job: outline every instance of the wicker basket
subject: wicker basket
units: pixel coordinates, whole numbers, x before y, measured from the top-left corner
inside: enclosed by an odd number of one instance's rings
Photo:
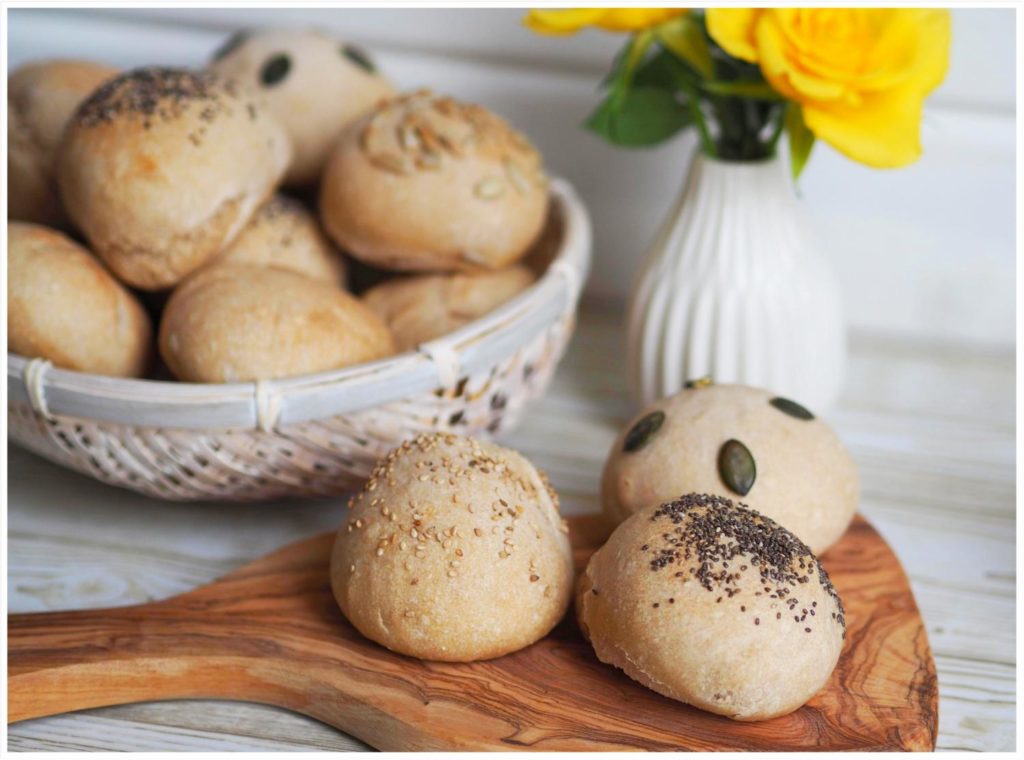
[[[579,290],[589,267],[591,232],[586,211],[567,181],[554,180],[548,228],[529,260],[544,272],[531,288],[480,320],[411,352],[377,362],[318,374],[257,383],[206,385],[113,378],[57,369],[45,361],[8,354],[8,429],[10,439],[45,457],[108,483],[170,500],[249,500],[342,493],[361,483],[381,456],[404,439],[424,431],[445,430],[485,437],[515,425],[530,400],[544,392],[571,336]]]

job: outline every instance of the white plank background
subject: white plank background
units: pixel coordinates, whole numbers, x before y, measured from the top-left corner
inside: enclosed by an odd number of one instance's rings
[[[594,31],[563,39],[537,37],[521,27],[519,10],[356,10],[124,9],[120,10],[11,10],[7,32],[9,65],[47,56],[86,56],[127,67],[147,63],[201,65],[231,29],[259,25],[289,24],[325,26],[367,46],[398,85],[408,88],[426,85],[483,103],[499,111],[530,134],[542,150],[551,169],[573,181],[594,213],[596,229],[596,264],[587,292],[614,303],[623,300],[639,260],[683,179],[693,142],[687,136],[654,150],[613,149],[578,126],[596,103],[596,86],[622,38]],[[849,162],[825,146],[818,147],[800,186],[810,214],[820,230],[822,249],[839,270],[852,326],[942,340],[964,339],[1009,347],[1014,342],[1015,44],[1013,10],[958,10],[954,12],[954,42],[949,77],[928,106],[923,133],[925,156],[917,165],[898,171],[872,171]]]
[[[1012,750],[1015,742],[1015,295],[1014,226],[1015,106],[1013,10],[956,10],[951,73],[926,110],[924,160],[905,171],[876,173],[851,164],[827,149],[817,151],[800,189],[842,280],[854,340],[846,393],[832,418],[862,469],[864,512],[892,543],[906,566],[927,624],[940,676],[940,749]],[[9,12],[6,32],[10,65],[46,56],[87,56],[126,66],[150,62],[198,66],[231,28],[257,24],[316,23],[367,45],[400,86],[427,85],[490,105],[527,131],[544,151],[549,166],[577,184],[596,218],[596,264],[578,334],[548,396],[528,416],[521,429],[504,439],[549,471],[569,513],[596,511],[599,471],[616,429],[631,410],[621,378],[621,303],[642,251],[682,179],[692,143],[685,138],[651,151],[615,151],[577,128],[595,101],[595,85],[620,39],[596,32],[563,41],[535,37],[518,27],[519,11],[309,11],[156,9],[107,11],[19,10]],[[342,500],[251,505],[168,505],[102,486],[12,448],[8,459],[8,602],[12,612],[128,604],[166,597],[203,583],[285,543],[336,526]],[[357,741],[308,719],[271,708],[224,702],[184,702],[117,707],[26,722],[9,727],[9,750],[278,750],[363,748]]]
[[[949,349],[900,339],[886,341],[855,334],[848,389],[832,419],[860,466],[863,483],[862,509],[894,547],[906,568],[923,614],[938,667],[940,695],[940,749],[1012,750],[1015,736],[1015,594],[1014,359],[1013,352],[972,348]],[[163,598],[199,585],[290,541],[337,527],[344,508],[342,499],[255,505],[167,504],[103,486],[12,447],[9,464],[9,605],[12,612],[128,604]],[[597,511],[600,469],[615,433],[630,411],[620,370],[620,313],[588,306],[567,357],[548,394],[504,442],[519,449],[549,473],[569,515]],[[104,709],[19,723],[10,727],[9,748],[22,750],[71,749],[338,749],[360,746],[335,731],[281,711],[241,704],[180,702]]]

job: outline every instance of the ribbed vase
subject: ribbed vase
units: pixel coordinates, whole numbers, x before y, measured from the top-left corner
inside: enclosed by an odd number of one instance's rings
[[[717,382],[735,382],[766,388],[820,412],[828,409],[841,390],[846,358],[845,331],[836,277],[811,237],[785,163],[778,158],[755,162],[723,162],[698,154],[693,160],[685,186],[663,226],[634,287],[629,310],[628,343],[630,382],[635,398],[643,404],[679,391],[687,380],[710,376]]]

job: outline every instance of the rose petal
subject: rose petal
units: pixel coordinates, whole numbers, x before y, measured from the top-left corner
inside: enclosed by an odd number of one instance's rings
[[[875,168],[894,168],[904,166],[917,160],[921,154],[920,125],[923,103],[923,95],[908,88],[867,96],[860,107],[850,107],[838,102],[803,104],[804,120],[811,132],[849,158]]]
[[[762,13],[761,9],[737,8],[708,8],[705,15],[707,30],[712,39],[731,56],[749,62],[757,62],[758,56],[755,46],[754,31],[757,19]]]

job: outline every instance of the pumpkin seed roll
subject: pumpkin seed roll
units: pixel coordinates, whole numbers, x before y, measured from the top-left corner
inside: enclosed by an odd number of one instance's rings
[[[717,385],[706,379],[691,383],[676,395],[654,402],[628,423],[614,442],[604,469],[601,489],[604,512],[615,525],[634,512],[693,491],[737,498],[788,528],[820,555],[846,531],[860,500],[857,468],[833,429],[796,402],[759,389],[736,385]]]

